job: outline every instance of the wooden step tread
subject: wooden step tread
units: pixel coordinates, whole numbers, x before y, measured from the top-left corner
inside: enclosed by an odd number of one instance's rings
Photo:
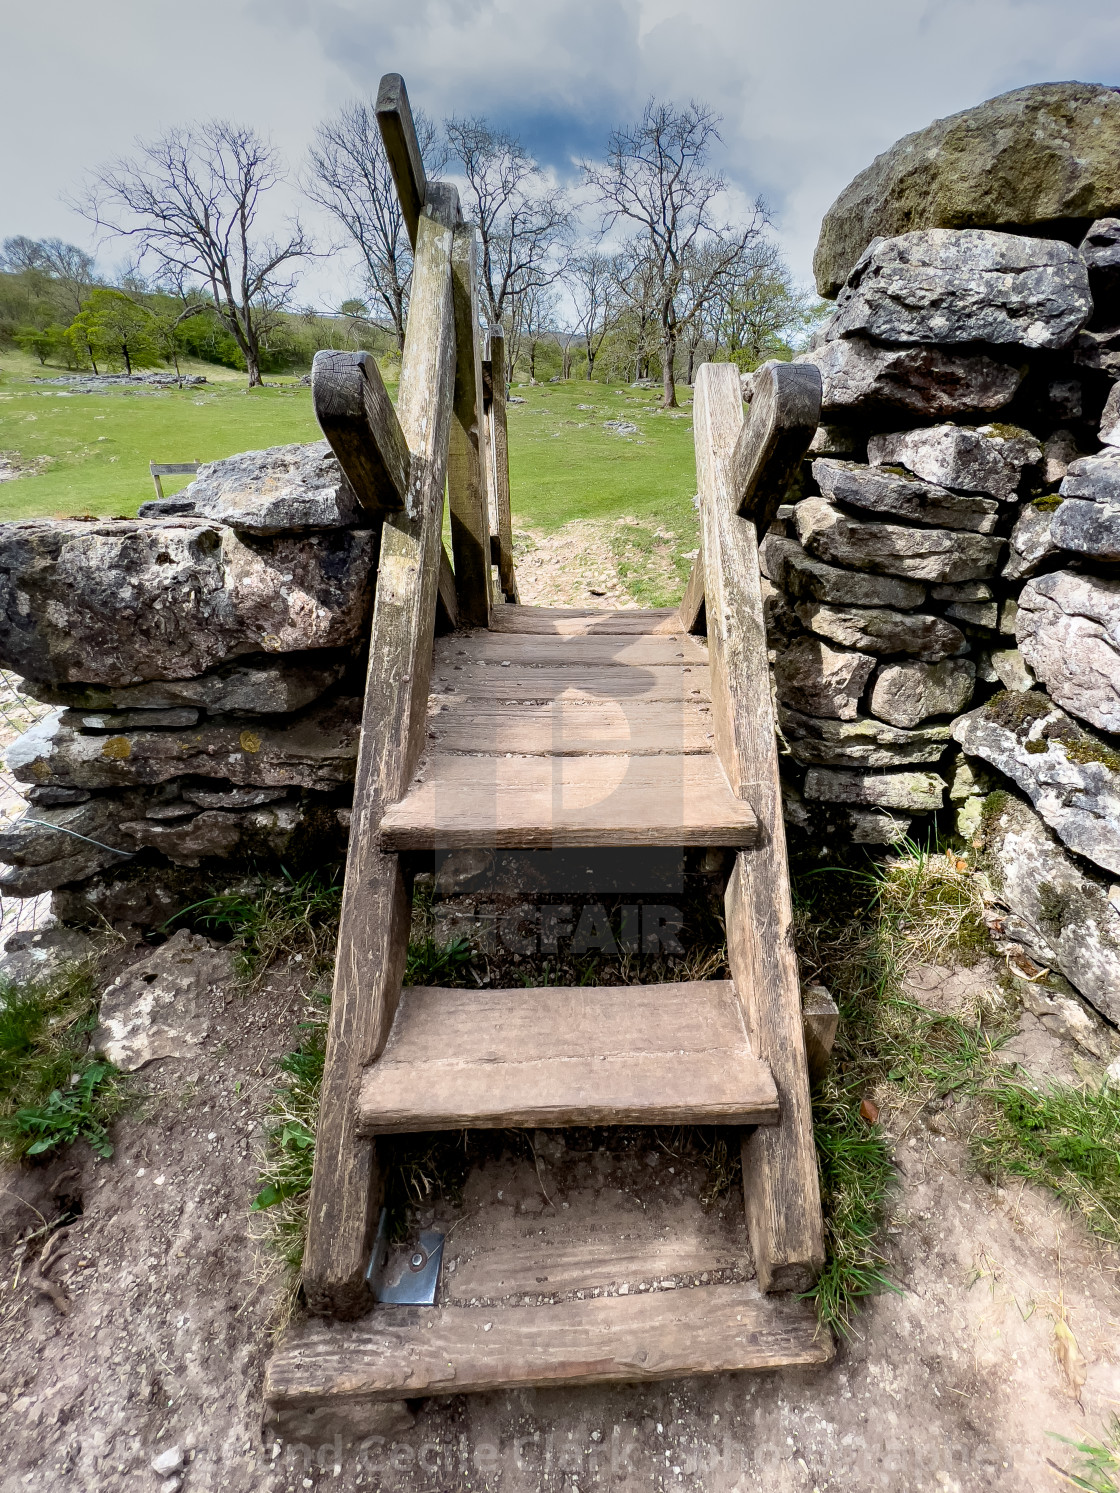
[[[714,734],[710,704],[699,698],[682,702],[574,699],[566,694],[552,700],[514,704],[495,702],[484,703],[458,696],[440,697],[428,715],[428,748],[434,752],[506,754],[550,756],[695,754],[711,751]]]
[[[680,669],[687,664],[707,670],[709,660],[706,641],[688,635],[578,634],[546,634],[512,635],[481,631],[448,634],[436,641],[433,657],[433,675],[438,677],[461,663],[507,666],[594,666]]]
[[[583,609],[519,605],[495,607],[491,612],[490,631],[494,633],[530,635],[629,635],[678,634],[683,632],[677,609]]]
[[[408,987],[403,991],[386,1048],[364,1074],[358,1103],[360,1132],[374,1134],[453,1129],[633,1124],[752,1124],[777,1122],[779,1100],[767,1065],[752,1054],[733,985],[725,980],[611,987],[544,987],[502,990]]]
[[[450,695],[477,701],[550,701],[559,697],[626,704],[639,701],[684,702],[711,702],[709,665],[676,661],[676,667],[644,667],[570,660],[564,663],[531,665],[472,662],[468,659],[458,666],[442,661],[434,662],[429,695],[434,702]]]
[[[819,1332],[810,1304],[790,1298],[764,1298],[750,1282],[561,1303],[544,1307],[379,1308],[358,1323],[323,1325],[308,1322],[288,1332],[267,1368],[264,1396],[273,1414],[327,1404],[387,1400],[542,1385],[653,1381],[683,1376],[825,1365],[835,1350],[828,1332]]]
[[[720,846],[741,848],[756,843],[758,822],[750,805],[733,794],[713,754],[685,755],[465,756],[435,753],[422,761],[408,795],[385,812],[380,825],[380,846],[387,851],[481,848],[524,849],[613,846]]]

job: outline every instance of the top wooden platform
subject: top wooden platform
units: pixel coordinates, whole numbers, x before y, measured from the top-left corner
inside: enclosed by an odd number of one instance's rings
[[[379,842],[385,850],[626,846],[748,846],[757,838],[757,822],[751,806],[733,794],[713,749],[709,662],[705,643],[683,631],[676,612],[638,610],[606,612],[510,607],[495,609],[492,630],[450,634],[435,643],[429,699],[427,748],[407,794],[382,817]]]

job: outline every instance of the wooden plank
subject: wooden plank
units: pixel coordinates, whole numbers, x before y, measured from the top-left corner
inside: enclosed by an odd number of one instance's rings
[[[409,474],[410,451],[372,353],[322,350],[315,354],[312,372],[312,402],[317,421],[361,503],[376,513],[399,511],[405,506]]]
[[[698,372],[694,405],[694,426],[703,520],[708,637],[712,663],[714,738],[732,786],[758,810],[761,840],[753,852],[738,854],[725,898],[729,961],[754,1049],[770,1063],[779,1091],[782,1116],[779,1126],[754,1130],[743,1139],[744,1186],[749,1232],[763,1290],[807,1290],[824,1263],[823,1230],[789,886],[789,880],[755,527],[735,512],[729,474],[730,458],[743,419],[737,372],[733,366],[705,364]]]
[[[458,695],[475,700],[513,701],[549,700],[566,693],[571,699],[614,700],[621,704],[639,700],[653,701],[710,700],[709,669],[689,666],[677,670],[662,668],[623,668],[607,665],[534,666],[466,664],[455,668],[441,662],[432,679],[432,696]]]
[[[412,295],[400,384],[399,419],[412,455],[406,509],[384,519],[360,746],[320,1110],[303,1277],[310,1309],[348,1317],[369,1308],[365,1281],[379,1181],[372,1145],[356,1136],[353,1119],[361,1073],[384,1045],[399,995],[409,932],[409,899],[396,857],[381,853],[375,839],[384,805],[405,792],[423,741],[440,557],[443,502],[453,389],[454,333],[451,276],[452,230],[423,215],[418,228]]]
[[[616,702],[561,699],[540,704],[505,705],[499,702],[483,704],[452,696],[428,715],[429,750],[436,752],[488,753],[548,756],[622,754],[634,756],[710,752],[712,743],[711,707],[698,702]]]
[[[767,1069],[749,1050],[738,1001],[728,981],[622,987],[544,987],[535,989],[471,990],[414,987],[404,990],[385,1051],[364,1075],[359,1102],[359,1127],[367,1135],[454,1129],[629,1124],[771,1124],[777,1117],[777,1094]]]
[[[513,563],[506,404],[507,369],[504,333],[500,326],[494,326],[488,332],[487,354],[492,370],[492,395],[490,413],[491,454],[490,459],[491,491],[494,524],[499,542],[499,576],[504,599],[515,604],[519,600]]]
[[[437,598],[436,632],[441,633],[453,632],[458,626],[458,601],[455,582],[455,574],[445,548],[441,544],[440,551]]]
[[[758,538],[766,533],[786,495],[797,467],[803,458],[819,422],[822,393],[821,374],[814,364],[776,363],[759,370],[754,376],[754,390],[747,420],[741,425],[731,460],[731,482],[738,513],[754,521]]]
[[[375,111],[410,241],[415,250],[419,219],[427,198],[427,180],[404,81],[400,74],[388,73],[381,78],[375,106]]]
[[[498,634],[488,632],[463,635],[447,640],[436,649],[435,667],[451,667],[459,663],[557,667],[614,666],[681,669],[685,664],[706,669],[708,662],[707,646],[703,640],[685,635],[616,634],[612,635]]]
[[[678,612],[679,623],[684,631],[702,633],[705,628],[704,558],[702,548],[700,553],[694,560],[687,585]]]
[[[802,1020],[810,1082],[815,1085],[825,1079],[830,1063],[831,1053],[839,1028],[839,1009],[826,987],[815,983],[805,988],[802,994]]]
[[[268,1367],[263,1396],[274,1413],[326,1403],[346,1404],[530,1386],[654,1381],[684,1376],[829,1364],[835,1351],[831,1335],[818,1329],[812,1306],[798,1300],[761,1298],[753,1283],[599,1298],[539,1308],[506,1307],[450,1308],[420,1313],[408,1308],[380,1308],[363,1322],[336,1328],[306,1323],[289,1330]]]
[[[491,607],[491,577],[489,517],[484,475],[487,461],[486,420],[482,411],[482,388],[476,258],[476,229],[463,225],[455,229],[452,268],[456,334],[455,418],[452,424],[448,462],[448,493],[455,576],[461,626],[488,627]]]
[[[670,634],[681,632],[676,608],[650,610],[640,609],[594,610],[523,605],[497,611],[491,621],[491,631],[506,634],[582,635],[629,635]]]
[[[380,844],[388,851],[466,848],[545,848],[609,846],[745,846],[755,843],[758,822],[750,805],[732,794],[714,756],[708,755],[519,757],[434,755],[425,759],[415,784],[401,802],[389,808],[381,822]]]
[[[665,1238],[621,1237],[614,1230],[579,1243],[525,1238],[517,1247],[483,1251],[460,1263],[453,1274],[443,1274],[443,1290],[448,1304],[469,1305],[471,1300],[493,1300],[516,1294],[559,1295],[570,1291],[608,1288],[624,1282],[631,1292],[642,1286],[654,1286],[667,1276],[691,1276],[743,1268],[744,1249],[731,1239],[720,1242],[694,1229]],[[526,1219],[536,1236],[553,1221],[548,1215]]]

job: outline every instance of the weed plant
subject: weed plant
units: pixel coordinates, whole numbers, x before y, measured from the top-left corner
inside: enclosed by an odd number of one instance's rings
[[[1120,1493],[1120,1417],[1113,1413],[1103,1440],[1098,1441],[1088,1438],[1079,1442],[1052,1432],[1054,1438],[1073,1448],[1079,1455],[1079,1463],[1072,1472],[1055,1467],[1060,1476],[1071,1486],[1093,1493]]]
[[[127,1096],[112,1064],[96,1060],[90,1050],[90,1036],[97,1024],[96,962],[88,960],[67,964],[56,975],[39,982],[0,981],[0,1154],[7,1158],[48,1157],[62,1146],[83,1139],[102,1157],[111,1157],[113,1148],[108,1138],[108,1127],[124,1105]]]
[[[331,969],[341,907],[342,883],[340,871],[313,871],[296,878],[285,869],[278,879],[248,882],[185,907],[165,927],[169,929],[177,922],[194,923],[230,941],[235,951],[235,969],[243,981],[257,981],[280,954],[304,964],[313,978]]]

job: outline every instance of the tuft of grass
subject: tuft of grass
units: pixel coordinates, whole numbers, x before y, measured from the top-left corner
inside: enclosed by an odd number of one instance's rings
[[[126,1093],[111,1063],[95,1060],[89,1049],[90,1035],[97,1025],[96,964],[92,959],[68,964],[49,979],[32,983],[0,982],[0,1154],[10,1159],[48,1156],[63,1146],[83,1139],[103,1158],[113,1155],[107,1127],[125,1105]]]
[[[472,958],[473,951],[469,938],[458,937],[442,943],[428,933],[410,941],[406,961],[404,985],[426,985],[451,986],[461,983]]]
[[[341,908],[342,884],[339,872],[312,871],[296,879],[286,869],[278,879],[247,882],[184,908],[164,926],[169,928],[179,921],[190,921],[230,940],[236,952],[235,967],[242,979],[250,981],[260,978],[282,952],[290,961],[297,957],[313,977],[324,973],[332,964]]]
[[[1112,1414],[1103,1441],[1088,1439],[1076,1441],[1056,1433],[1049,1433],[1057,1440],[1073,1448],[1080,1455],[1080,1461],[1075,1471],[1056,1470],[1072,1486],[1094,1493],[1120,1493],[1120,1416]]]
[[[871,879],[875,903],[879,911],[879,935],[889,946],[889,953],[901,973],[925,962],[941,962],[948,958],[968,966],[994,952],[983,918],[983,902],[979,882],[966,861],[953,852],[930,851],[907,839],[899,848],[899,853],[874,873]]]
[[[1047,1187],[1071,1209],[1079,1212],[1095,1233],[1120,1244],[1120,1091],[1103,1084],[1099,1089],[1052,1085],[1041,1092],[1005,1077],[985,1094],[985,1124],[975,1132],[971,1146],[982,1168],[996,1177],[1010,1174]]]

